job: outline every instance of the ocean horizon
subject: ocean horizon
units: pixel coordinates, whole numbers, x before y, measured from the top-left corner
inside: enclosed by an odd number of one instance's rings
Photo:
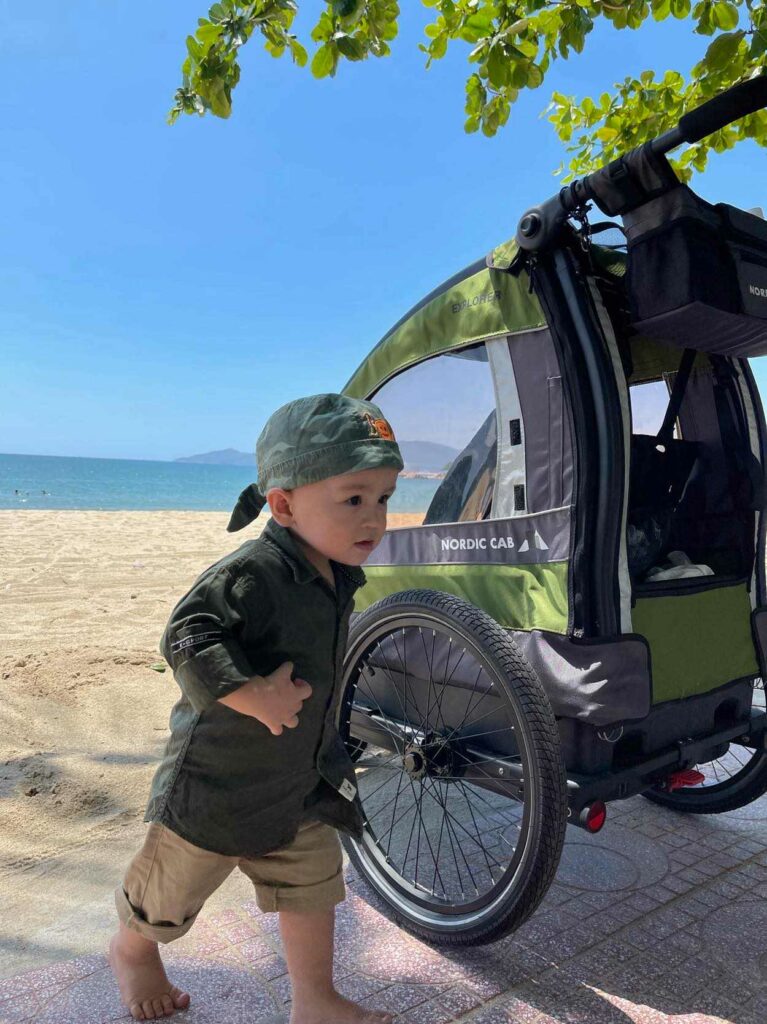
[[[198,463],[78,457],[0,454],[0,509],[146,511],[231,511],[240,493],[256,476],[255,458],[253,467]],[[388,508],[393,512],[414,513],[426,510],[440,479],[400,478]]]

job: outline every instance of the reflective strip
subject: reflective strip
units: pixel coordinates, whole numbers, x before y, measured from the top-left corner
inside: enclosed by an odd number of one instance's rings
[[[611,359],[621,406],[624,447],[624,485],[621,509],[621,521],[618,564],[618,576],[620,604],[620,624],[622,633],[632,633],[632,586],[628,567],[627,546],[627,517],[629,497],[631,459],[630,444],[632,430],[630,401],[627,382],[612,325],[594,280],[589,278],[589,286],[594,304]]]
[[[486,347],[496,395],[498,451],[492,509],[495,517],[501,518],[524,515],[527,509],[527,487],[525,457],[525,429],[514,370],[507,337],[487,342]],[[510,424],[512,420],[519,420],[521,443],[512,446],[510,435]],[[515,510],[515,486],[524,486],[525,501],[523,509]]]
[[[219,640],[223,635],[222,631],[207,631],[199,633],[193,633],[173,642],[171,646],[171,654],[177,654],[190,647],[195,647],[204,644],[208,645],[213,641]]]
[[[572,509],[566,506],[559,509],[507,518],[397,528],[387,532],[379,545],[364,564],[366,574],[374,565],[459,564],[536,564],[562,561],[569,558]]]

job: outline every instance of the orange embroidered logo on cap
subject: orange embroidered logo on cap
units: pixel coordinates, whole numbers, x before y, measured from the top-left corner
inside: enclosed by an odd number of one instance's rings
[[[365,413],[365,418],[367,421],[371,432],[371,436],[376,435],[386,440],[395,441],[395,437],[392,429],[387,421],[383,419],[374,419],[369,413]]]

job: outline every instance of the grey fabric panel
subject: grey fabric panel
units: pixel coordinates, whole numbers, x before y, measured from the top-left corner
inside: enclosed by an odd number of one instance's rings
[[[761,608],[755,610],[752,614],[752,618],[753,632],[759,657],[759,662],[762,679],[767,680],[767,608]]]
[[[564,406],[563,383],[561,376],[550,376],[547,381],[548,433],[549,457],[549,467],[548,496],[552,507],[558,507],[565,504],[564,491],[565,443],[567,425]]]
[[[527,507],[515,512],[515,485],[522,485],[527,490],[525,459],[526,430],[519,399],[518,389],[507,340],[503,338],[487,342],[486,347],[495,387],[498,443],[495,488],[492,507],[493,517],[502,518],[526,514]],[[510,444],[510,422],[514,419],[519,420],[522,442],[515,445]]]
[[[573,483],[573,460],[569,421],[564,401],[564,392],[561,386],[561,372],[552,338],[548,329],[514,335],[508,338],[525,429],[525,457],[527,476],[527,512],[539,512],[572,503]],[[556,458],[552,460],[551,437],[558,442]],[[550,381],[558,381],[550,387]]]
[[[528,632],[514,630],[509,633],[537,674],[557,716],[577,719],[595,726],[602,726],[645,717],[651,709],[651,679],[648,647],[642,640],[631,637],[596,643],[577,643],[568,637],[537,630]]]
[[[571,520],[571,508],[562,508],[539,514],[470,522],[426,525],[399,528],[387,532],[379,545],[367,560],[364,566],[408,564],[473,563],[526,564],[564,561],[569,557]]]

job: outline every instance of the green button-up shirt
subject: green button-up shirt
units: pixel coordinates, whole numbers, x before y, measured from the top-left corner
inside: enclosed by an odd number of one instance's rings
[[[342,670],[354,593],[367,579],[360,568],[331,561],[336,593],[287,529],[269,519],[262,533],[206,570],[174,609],[160,645],[182,691],[170,717],[171,734],[153,783],[145,820],[160,822],[196,846],[226,855],[256,857],[289,844],[303,821],[319,820],[360,838],[361,809],[356,792],[354,768],[336,728]],[[294,675],[308,680],[313,690],[298,714],[298,726],[274,736],[265,725],[218,702],[254,675],[268,675],[286,661],[294,661]]]

